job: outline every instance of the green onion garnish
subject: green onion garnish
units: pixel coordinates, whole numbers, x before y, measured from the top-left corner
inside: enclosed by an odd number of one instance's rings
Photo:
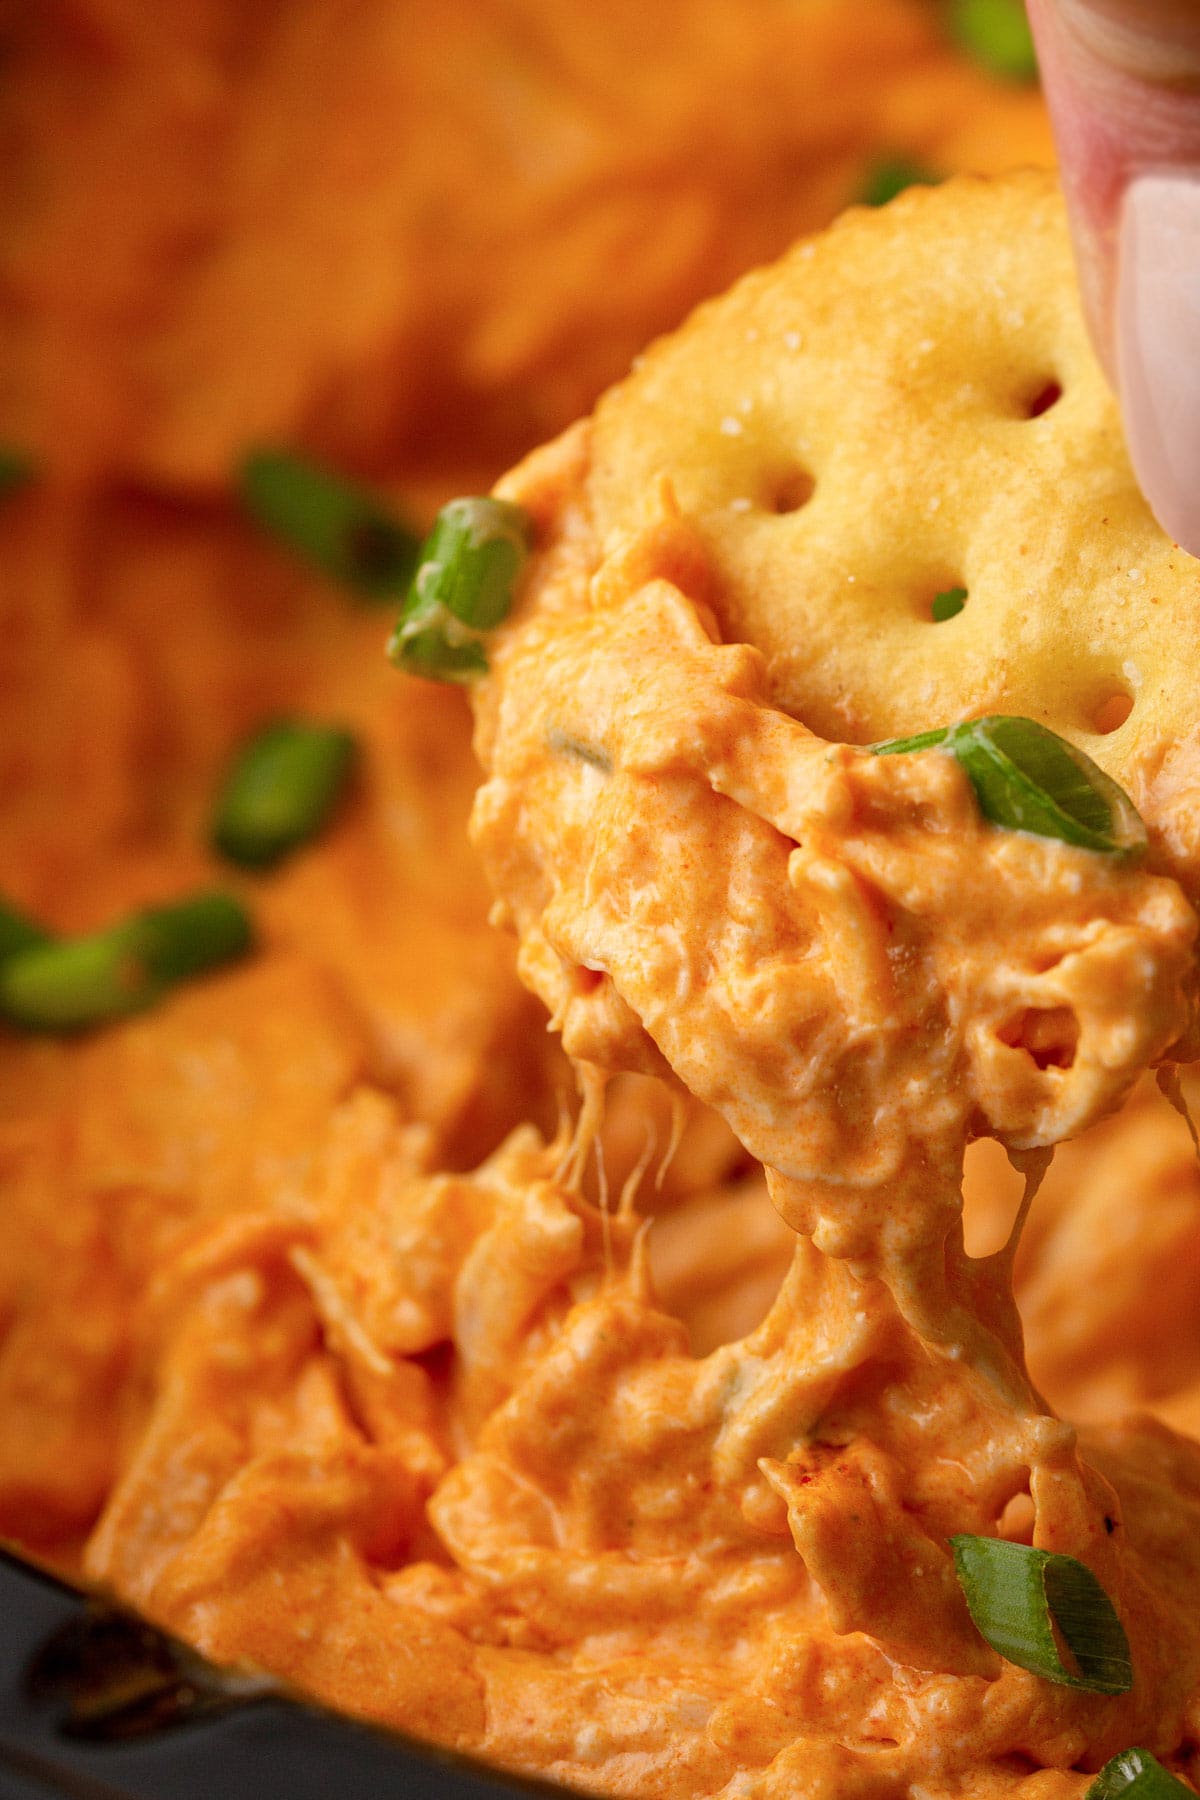
[[[455,643],[438,627],[411,633],[399,646],[394,635],[389,646],[389,654],[393,661],[410,673],[435,681],[465,682],[485,674],[488,668],[487,656],[481,642],[472,637]]]
[[[212,844],[225,858],[242,867],[267,868],[313,838],[327,822],[346,786],[356,753],[355,739],[343,729],[292,720],[278,720],[263,728],[242,747],[226,779],[217,802],[212,828]]]
[[[974,1623],[987,1642],[1007,1660],[1053,1683],[1098,1693],[1119,1694],[1129,1690],[1133,1678],[1127,1637],[1110,1599],[1091,1571],[1076,1559],[1001,1539],[961,1535],[950,1538],[956,1571]]]
[[[1138,856],[1147,842],[1144,824],[1125,792],[1081,751],[1041,725],[1026,718],[996,715],[870,747],[875,755],[890,755],[940,748],[954,755],[969,777],[983,815],[996,825],[1058,840],[1074,846],[1125,858]]]
[[[960,47],[992,73],[1014,82],[1031,82],[1037,79],[1036,51],[1023,0],[948,0],[948,23],[951,34]]]
[[[155,977],[169,984],[188,980],[249,952],[255,939],[249,914],[239,900],[221,891],[211,891],[161,908],[147,909],[131,922],[140,938],[147,967]]]
[[[257,521],[335,581],[370,599],[389,599],[403,592],[416,567],[419,539],[378,497],[356,484],[283,451],[264,449],[248,453],[240,469],[239,488],[245,506]]]
[[[24,951],[50,944],[52,935],[23,913],[0,899],[0,965]]]
[[[1181,1796],[1194,1800],[1194,1790],[1171,1774],[1145,1749],[1134,1747],[1115,1755],[1102,1769],[1085,1793],[1084,1800],[1171,1800]]]
[[[868,170],[858,196],[859,204],[876,207],[885,205],[906,189],[915,186],[935,186],[943,178],[921,163],[901,155],[881,159]]]
[[[466,681],[487,670],[484,634],[502,622],[512,606],[516,582],[530,546],[531,522],[522,508],[490,497],[470,497],[453,500],[442,509],[425,544],[402,612],[389,644],[389,655],[398,666],[428,679]]]
[[[21,451],[0,447],[0,497],[15,492],[32,480],[36,472],[36,465],[32,457]]]
[[[253,946],[253,929],[244,907],[230,896],[214,891],[171,905],[147,909],[103,931],[30,948],[0,964],[0,1018],[32,1032],[67,1033],[117,1020],[151,1006],[173,985],[242,956]]]
[[[963,609],[968,598],[968,590],[958,585],[935,595],[931,605],[930,615],[933,622],[943,622],[958,615]]]

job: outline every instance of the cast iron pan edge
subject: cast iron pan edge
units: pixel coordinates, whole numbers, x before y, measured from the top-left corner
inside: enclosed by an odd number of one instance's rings
[[[501,1774],[452,1753],[330,1713],[253,1674],[219,1669],[127,1611],[69,1587],[0,1548],[0,1800],[392,1800],[513,1800],[513,1796],[563,1800],[564,1789]]]

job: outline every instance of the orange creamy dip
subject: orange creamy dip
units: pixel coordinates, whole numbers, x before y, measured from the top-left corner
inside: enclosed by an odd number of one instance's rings
[[[654,333],[672,326],[696,303],[849,203],[878,157],[910,156],[940,171],[1052,163],[1049,129],[1037,90],[996,80],[952,49],[929,0],[658,0],[597,0],[583,9],[551,0],[446,0],[422,9],[389,0],[290,0],[286,7],[211,0],[155,9],[126,0],[69,0],[9,10],[0,125],[7,151],[0,172],[0,326],[5,346],[0,439],[33,448],[64,477],[94,486],[131,479],[181,493],[221,492],[249,442],[305,441],[342,465],[412,480],[419,471],[469,492],[588,407]]]
[[[1022,1375],[1006,1262],[969,1263],[955,1239],[954,1178],[977,1109],[1016,1146],[1086,1123],[1184,1029],[1192,915],[1170,883],[981,831],[952,768],[937,757],[886,764],[826,749],[795,725],[756,719],[754,653],[715,647],[704,628],[703,559],[669,519],[616,557],[606,576],[614,623],[632,600],[666,659],[661,705],[602,665],[624,648],[620,628],[599,638],[581,597],[596,551],[568,506],[573,447],[522,490],[539,509],[564,502],[564,541],[543,572],[553,634],[531,621],[532,699],[503,720],[505,683],[522,677],[522,621],[500,652],[480,731],[493,776],[479,809],[482,845],[526,935],[525,964],[589,1061],[680,1068],[726,1109],[735,1105],[734,1057],[752,1078],[737,1116],[794,1223],[818,1229],[825,1250],[801,1240],[770,1316],[748,1337],[693,1356],[685,1323],[660,1306],[631,1205],[604,1215],[580,1195],[588,1133],[548,1145],[527,1128],[473,1175],[431,1174],[466,1119],[503,1116],[506,1040],[472,1064],[409,1053],[393,1021],[410,984],[355,972],[285,927],[368,887],[360,833],[374,818],[397,856],[415,820],[395,735],[421,691],[402,686],[356,807],[329,841],[272,884],[264,957],[84,1046],[13,1045],[3,1149],[9,1231],[3,1371],[4,1529],[61,1557],[98,1511],[82,1567],[217,1657],[253,1659],[341,1705],[517,1766],[628,1794],[774,1793],[1082,1794],[1086,1768],[1134,1739],[1173,1751],[1192,1731],[1197,1452],[1150,1424],[1106,1426],[1083,1441],[1044,1411]],[[1139,1684],[1120,1701],[1065,1693],[992,1658],[967,1622],[943,1544],[949,1530],[995,1531],[999,1519],[1093,1565],[1119,1606],[1133,1644]],[[647,807],[641,854],[724,955],[725,1025],[707,979],[684,980],[699,937],[638,962],[628,837]],[[582,810],[598,822],[619,784],[628,810],[598,835],[613,878],[544,919],[538,860],[553,850],[569,885]],[[1035,1069],[993,1029],[1067,996],[1082,1018],[1072,1069]],[[964,905],[987,884],[1006,906],[975,960],[911,839],[921,817]],[[836,885],[864,898],[831,954],[829,887],[788,875],[801,815]],[[913,1097],[905,1127],[863,1111],[873,1071],[942,1084],[931,1112]],[[733,1318],[745,1249],[710,1207],[705,1265]],[[789,1012],[761,1024],[762,984],[739,988],[738,929],[772,962]],[[845,1081],[797,1089],[789,1035],[803,1026]],[[562,717],[571,660],[586,645],[595,676],[585,716]],[[810,1179],[850,1141],[875,1131],[848,1184]],[[382,1083],[388,1067],[422,1081],[424,1125]],[[609,759],[613,774],[546,737],[552,727]],[[903,916],[907,956],[887,955],[883,920]],[[456,957],[429,994],[470,992]],[[923,1285],[936,1245],[948,1246],[940,1297]],[[425,938],[393,950],[434,977]],[[703,1009],[705,1035],[670,1026],[679,1008]],[[1139,1022],[1123,1042],[1103,993]],[[737,912],[741,861],[761,900]],[[732,1157],[718,1137],[707,1162],[715,1182]],[[1040,967],[1055,932],[1067,963]],[[1128,1376],[1135,1400],[1153,1345]]]
[[[530,509],[545,549],[481,694],[478,744],[489,777],[475,803],[474,836],[521,941],[521,973],[545,998],[570,1053],[602,1068],[663,1065],[723,1115],[763,1163],[775,1204],[801,1236],[792,1271],[761,1332],[709,1360],[741,1363],[705,1472],[763,1532],[788,1530],[824,1607],[804,1628],[837,1661],[852,1634],[865,1632],[887,1661],[931,1673],[943,1721],[970,1718],[956,1754],[953,1725],[935,1757],[951,1782],[1018,1751],[1045,1763],[1108,1755],[1131,1721],[1061,1694],[1038,1693],[1034,1734],[1003,1742],[981,1724],[1019,1673],[999,1663],[970,1626],[945,1543],[955,1531],[1031,1533],[1034,1544],[1076,1555],[1155,1612],[1150,1571],[1131,1574],[1137,1533],[1118,1527],[1119,1462],[1092,1463],[1027,1382],[1010,1280],[1020,1226],[988,1257],[966,1255],[959,1208],[965,1145],[984,1132],[1026,1156],[1109,1110],[1143,1067],[1183,1039],[1193,1019],[1194,914],[1175,883],[981,821],[963,771],[943,755],[883,759],[822,741],[769,704],[763,659],[747,645],[720,645],[711,604],[718,590],[699,539],[679,516],[666,486],[646,527],[600,540],[589,509],[590,439],[585,426],[530,460],[500,491]],[[882,1732],[896,1755],[870,1761],[901,1792],[930,1767],[931,1738],[910,1726],[922,1703],[906,1693],[910,1730]],[[1137,1729],[1162,1721],[1163,1693],[1148,1702]],[[1168,1654],[1169,1690],[1187,1659],[1182,1647]]]
[[[1052,1171],[1017,1260],[1037,1384],[1094,1422],[1077,1440],[1028,1381],[1010,1291],[1013,1203],[975,1156],[964,1250],[956,1195],[967,1140],[987,1129],[1022,1159],[1115,1106],[1139,1072],[1190,1036],[1193,914],[1172,883],[981,827],[960,774],[942,757],[878,764],[765,710],[755,652],[715,642],[705,554],[671,512],[615,548],[596,544],[584,506],[587,436],[576,433],[514,478],[549,545],[480,703],[477,840],[521,941],[521,970],[589,1071],[583,1120],[551,1135],[563,1072],[515,978],[464,837],[473,772],[460,700],[385,671],[378,628],[260,542],[212,494],[253,437],[299,437],[368,471],[461,487],[587,403],[653,329],[847,200],[879,150],[988,167],[1049,152],[1036,97],[999,91],[949,56],[924,8],[879,0],[859,35],[836,4],[707,9],[682,61],[674,12],[509,9],[360,7],[349,31],[315,3],[279,25],[215,3],[179,19],[96,0],[21,26],[6,103],[20,203],[6,252],[4,433],[43,451],[49,480],[3,510],[5,891],[68,931],[218,874],[202,842],[212,787],[234,741],[271,711],[316,710],[351,722],[364,749],[360,786],[330,836],[249,894],[264,940],[258,959],[79,1045],[5,1039],[0,1097],[0,1534],[107,1585],[216,1657],[253,1660],[353,1712],[587,1788],[638,1795],[941,1800],[1081,1796],[1091,1767],[1134,1740],[1187,1760],[1196,1735],[1200,1450],[1150,1418],[1110,1422],[1148,1401],[1185,1431],[1200,1419],[1200,1345],[1187,1327],[1200,1186],[1180,1125],[1149,1095]],[[1003,1530],[1082,1557],[1111,1592],[1130,1635],[1138,1681],[1121,1699],[1066,1693],[998,1660],[972,1629],[944,1547],[949,1532]],[[660,1192],[644,1176],[671,1136],[670,1107],[630,1067],[700,1094]],[[1167,1331],[1131,1271],[1149,1252]]]

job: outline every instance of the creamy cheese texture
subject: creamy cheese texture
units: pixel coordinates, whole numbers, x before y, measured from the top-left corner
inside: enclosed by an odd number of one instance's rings
[[[500,490],[530,510],[542,548],[479,704],[478,745],[488,778],[475,804],[474,837],[521,946],[521,972],[547,1003],[569,1054],[596,1069],[663,1067],[719,1113],[764,1166],[773,1202],[800,1238],[795,1263],[765,1327],[741,1348],[752,1359],[711,1452],[710,1474],[764,1530],[782,1515],[838,1645],[860,1632],[887,1658],[986,1711],[1031,1678],[1001,1666],[971,1626],[947,1551],[953,1533],[1013,1534],[1089,1563],[1129,1620],[1148,1607],[1135,1698],[1113,1704],[1035,1685],[1026,1699],[1049,1735],[975,1742],[985,1762],[1019,1751],[1053,1765],[1052,1735],[1103,1761],[1122,1733],[1157,1726],[1194,1680],[1181,1645],[1151,1675],[1172,1584],[1134,1567],[1136,1535],[1120,1527],[1120,1468],[1090,1456],[1029,1384],[1010,1284],[1021,1220],[988,1256],[966,1254],[960,1191],[967,1143],[988,1135],[1023,1164],[1031,1197],[1050,1147],[1111,1111],[1146,1067],[1185,1053],[1194,1018],[1194,911],[1159,851],[1160,875],[982,820],[964,770],[941,750],[884,759],[816,733],[780,700],[822,687],[832,632],[851,686],[865,607],[888,596],[853,596],[835,623],[829,564],[843,568],[872,488],[845,493],[854,452],[894,442],[895,412],[941,404],[936,385],[903,383],[924,296],[938,357],[999,364],[1002,375],[1046,355],[1036,296],[1047,280],[1039,238],[1065,256],[1065,226],[1047,183],[960,187],[904,202],[894,223],[855,218],[707,310],[602,404],[598,417],[522,467]],[[992,705],[1014,692],[1052,719],[1071,680],[1071,643],[1053,664],[1032,620],[1028,666],[1013,671],[1003,638],[963,671],[944,632],[923,687],[887,689],[888,715],[941,702],[965,713],[982,683]],[[975,400],[968,394],[942,452],[958,465],[960,533],[974,486],[1012,514],[1040,492],[1036,452],[998,434],[961,456]],[[992,306],[974,307],[964,244],[990,214],[1005,245]],[[1093,449],[1104,427],[1104,395],[1077,328],[1056,346],[1088,397],[1073,400]],[[1196,567],[1165,543],[1152,545],[1176,626],[1200,606]],[[810,428],[820,439],[816,468],[780,507],[778,474]],[[903,297],[862,271],[893,263],[907,232],[915,266]],[[1062,497],[1062,536],[1095,512],[1095,476]],[[1155,692],[1160,731],[1190,715],[1186,680]],[[789,334],[802,345],[815,324],[819,350],[800,375],[779,372]],[[894,582],[904,585],[914,535],[941,540],[945,524],[908,521]],[[725,484],[723,435],[747,506],[712,501]],[[791,516],[748,531],[754,551],[738,558],[744,512]],[[868,715],[879,658],[867,654],[856,716]],[[889,315],[877,341],[859,338],[871,297]],[[803,531],[820,508],[825,464],[838,470],[843,492]],[[777,1361],[769,1396],[755,1377],[765,1335]],[[917,1778],[897,1739],[892,1773]],[[946,721],[907,711],[909,733]],[[1103,654],[1104,601],[1089,620]],[[1110,486],[1130,485],[1116,449]]]
[[[70,436],[69,467],[5,506],[4,862],[16,897],[67,932],[213,877],[203,825],[217,770],[265,708],[336,714],[360,738],[360,785],[328,836],[253,891],[259,957],[84,1042],[0,1044],[0,1535],[116,1593],[218,1659],[254,1662],[349,1712],[590,1791],[667,1800],[1075,1800],[1110,1753],[1141,1742],[1194,1782],[1200,1771],[1200,1343],[1191,1275],[1200,1251],[1200,1175],[1184,1123],[1146,1073],[1196,1056],[1197,743],[1188,672],[1200,573],[1148,520],[1075,310],[1061,210],[1048,183],[966,184],[850,220],[700,314],[579,425],[514,471],[501,490],[533,514],[538,550],[477,697],[474,837],[525,985],[546,1003],[571,1071],[526,992],[465,840],[473,771],[460,699],[386,670],[380,631],[209,500],[248,435],[297,434],[371,469],[399,444],[433,487],[416,426],[428,376],[449,461],[465,467],[461,396],[489,446],[559,425],[660,321],[847,197],[883,139],[978,163],[981,77],[954,67],[924,10],[888,0],[864,40],[835,3],[710,10],[693,49],[722,79],[693,102],[671,21],[613,5],[595,35],[540,7],[434,10],[412,30],[382,4],[335,33],[315,0],[274,33],[207,9],[176,56],[171,24],[96,5],[78,42],[31,33],[8,101],[19,123],[49,90],[71,151],[23,188],[28,215],[9,256],[15,361],[5,429],[48,450]],[[962,770],[944,754],[873,759],[870,740],[996,710],[1030,712],[1095,755],[1143,808],[1151,850],[1137,867],[983,824]],[[1114,1698],[1057,1688],[999,1659],[970,1623],[946,1542],[957,1531],[1007,1536],[1082,1558],[1112,1595],[1133,1648],[1134,1688]],[[79,257],[84,171],[131,197],[130,158],[151,172],[134,229]],[[178,169],[206,142],[223,144],[223,178],[177,224]],[[433,96],[441,125],[400,177],[381,146]],[[991,95],[1035,153],[1046,144],[1035,95]],[[548,118],[572,172],[561,191],[530,149]],[[277,166],[252,129],[282,95],[291,127]],[[644,77],[622,107],[600,105],[609,61]],[[102,51],[108,102],[79,111],[71,98]],[[259,323],[234,353],[228,320],[284,292]],[[963,584],[963,613],[935,624],[933,595]],[[846,106],[890,68],[887,107]],[[488,105],[452,74],[486,65]],[[630,242],[640,255],[627,287],[609,277]]]

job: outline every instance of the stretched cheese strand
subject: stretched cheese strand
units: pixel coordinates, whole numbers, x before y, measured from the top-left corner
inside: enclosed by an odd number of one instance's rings
[[[935,753],[884,759],[823,740],[768,704],[762,659],[752,647],[717,642],[707,561],[663,483],[645,527],[598,545],[578,493],[588,462],[586,426],[530,459],[503,490],[537,517],[544,550],[519,617],[501,633],[478,709],[478,747],[489,777],[475,804],[474,835],[521,946],[522,975],[545,999],[572,1057],[605,1068],[665,1069],[721,1114],[766,1168],[774,1202],[801,1238],[793,1277],[751,1349],[771,1361],[770,1403],[752,1397],[742,1372],[714,1454],[724,1479],[752,1485],[756,1468],[786,1508],[792,1536],[834,1617],[922,1667],[979,1669],[981,1656],[951,1576],[944,1539],[957,1529],[995,1534],[1007,1506],[1031,1493],[1036,1543],[1084,1557],[1133,1614],[1129,1579],[1102,1523],[1117,1507],[1110,1487],[1077,1458],[1073,1430],[1051,1416],[1027,1379],[1011,1279],[1018,1234],[991,1258],[968,1257],[960,1225],[963,1154],[973,1136],[994,1135],[1037,1177],[1040,1152],[1115,1108],[1142,1070],[1166,1057],[1192,1026],[1195,916],[1176,883],[1059,842],[987,826],[955,759]],[[875,1566],[845,1527],[856,1492],[888,1522]],[[915,1568],[931,1571],[929,1602],[909,1610]],[[772,1456],[783,1406],[794,1447]]]

